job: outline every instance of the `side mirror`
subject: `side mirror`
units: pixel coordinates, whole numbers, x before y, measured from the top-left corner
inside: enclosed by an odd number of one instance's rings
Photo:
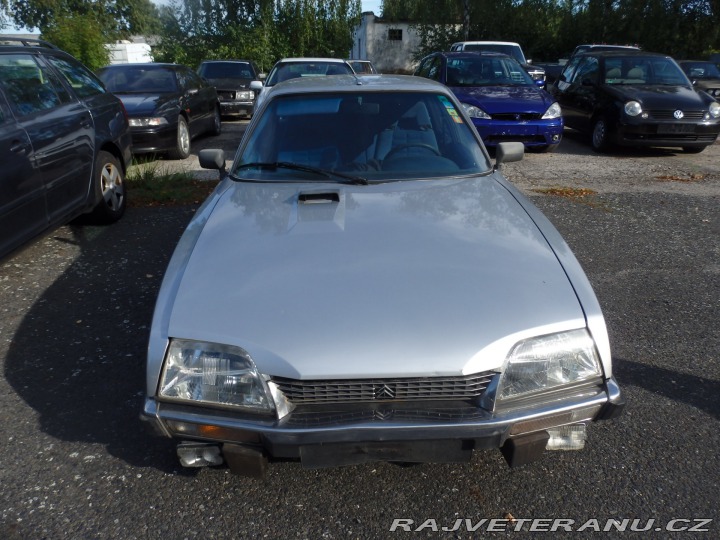
[[[260,80],[250,81],[249,88],[255,91],[259,91],[263,88],[263,84]]]
[[[199,163],[202,168],[213,170],[218,170],[219,174],[219,180],[224,179],[227,174],[225,167],[225,157],[223,149],[203,149],[198,152],[198,157]]]
[[[537,86],[540,88],[545,88],[546,84],[546,83],[544,80],[540,79],[534,81],[536,86]]]
[[[524,144],[520,142],[504,142],[497,145],[496,150],[496,161],[495,170],[500,170],[503,163],[514,162],[522,160],[524,156]]]

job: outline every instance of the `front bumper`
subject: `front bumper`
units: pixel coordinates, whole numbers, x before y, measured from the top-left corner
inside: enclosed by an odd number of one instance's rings
[[[173,124],[154,128],[135,127],[131,128],[132,142],[132,150],[134,154],[161,152],[165,152],[176,148],[177,144],[177,124]]]
[[[619,387],[612,378],[599,385],[580,387],[569,393],[557,394],[540,403],[532,402],[493,412],[480,407],[454,403],[438,403],[424,409],[403,407],[389,408],[386,403],[376,407],[324,407],[320,410],[298,408],[283,419],[236,414],[231,411],[159,402],[147,397],[141,417],[156,434],[183,440],[208,441],[253,448],[270,458],[300,458],[305,466],[331,466],[353,463],[359,452],[377,460],[404,461],[438,461],[437,456],[446,451],[438,448],[467,450],[501,448],[509,440],[518,439],[561,426],[586,424],[592,421],[615,418],[621,413],[624,403]]]
[[[544,147],[559,144],[562,139],[563,129],[563,122],[559,119],[548,120],[508,121],[473,119],[473,123],[486,146],[493,147],[502,142],[521,142],[527,147]]]
[[[614,142],[619,145],[628,146],[688,147],[704,147],[714,143],[720,133],[720,122],[688,123],[672,123],[648,122],[646,123],[621,123],[614,134]]]
[[[254,112],[255,105],[254,101],[226,101],[221,98],[220,101],[221,115],[244,115],[251,116]]]

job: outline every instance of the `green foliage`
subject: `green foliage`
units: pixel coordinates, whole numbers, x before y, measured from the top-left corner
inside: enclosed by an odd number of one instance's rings
[[[74,15],[61,15],[54,19],[53,23],[46,28],[42,35],[43,39],[47,40],[77,58],[89,68],[95,70],[108,64],[109,58],[109,53],[104,44],[109,41],[100,23],[91,14],[78,14]]]
[[[465,39],[517,41],[522,45],[527,56],[537,61],[553,61],[566,56],[578,44],[587,43],[638,44],[645,50],[669,54],[677,58],[707,57],[708,51],[720,49],[720,3],[716,0],[626,0],[621,2],[614,0],[384,0],[382,6],[383,17],[393,20],[410,20],[421,38],[421,45],[415,55],[417,59],[435,50],[446,50],[452,42]]]
[[[162,41],[154,49],[155,59],[197,66],[203,59],[224,58],[240,58],[254,60],[262,71],[267,72],[277,59],[289,56],[323,56],[346,57],[352,47],[353,29],[360,21],[360,0],[185,0],[176,2],[160,13],[162,28]]]

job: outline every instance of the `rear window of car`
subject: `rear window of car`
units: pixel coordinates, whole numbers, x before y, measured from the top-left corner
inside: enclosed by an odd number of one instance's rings
[[[209,79],[220,79],[224,78],[233,79],[238,78],[249,79],[254,77],[254,71],[249,63],[235,62],[214,62],[210,63],[202,63],[198,73],[202,76]]]
[[[333,75],[350,74],[354,73],[348,64],[340,62],[320,62],[296,62],[281,64],[275,67],[268,78],[266,86],[272,86],[283,81],[296,78]]]
[[[124,66],[118,65],[104,68],[99,71],[98,75],[108,91],[115,93],[139,93],[156,94],[177,92],[178,85],[174,70],[161,66]]]

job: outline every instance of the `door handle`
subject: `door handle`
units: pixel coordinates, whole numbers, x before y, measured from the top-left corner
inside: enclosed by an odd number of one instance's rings
[[[26,154],[28,150],[28,144],[25,142],[16,140],[12,142],[10,147],[10,151],[17,154]]]

